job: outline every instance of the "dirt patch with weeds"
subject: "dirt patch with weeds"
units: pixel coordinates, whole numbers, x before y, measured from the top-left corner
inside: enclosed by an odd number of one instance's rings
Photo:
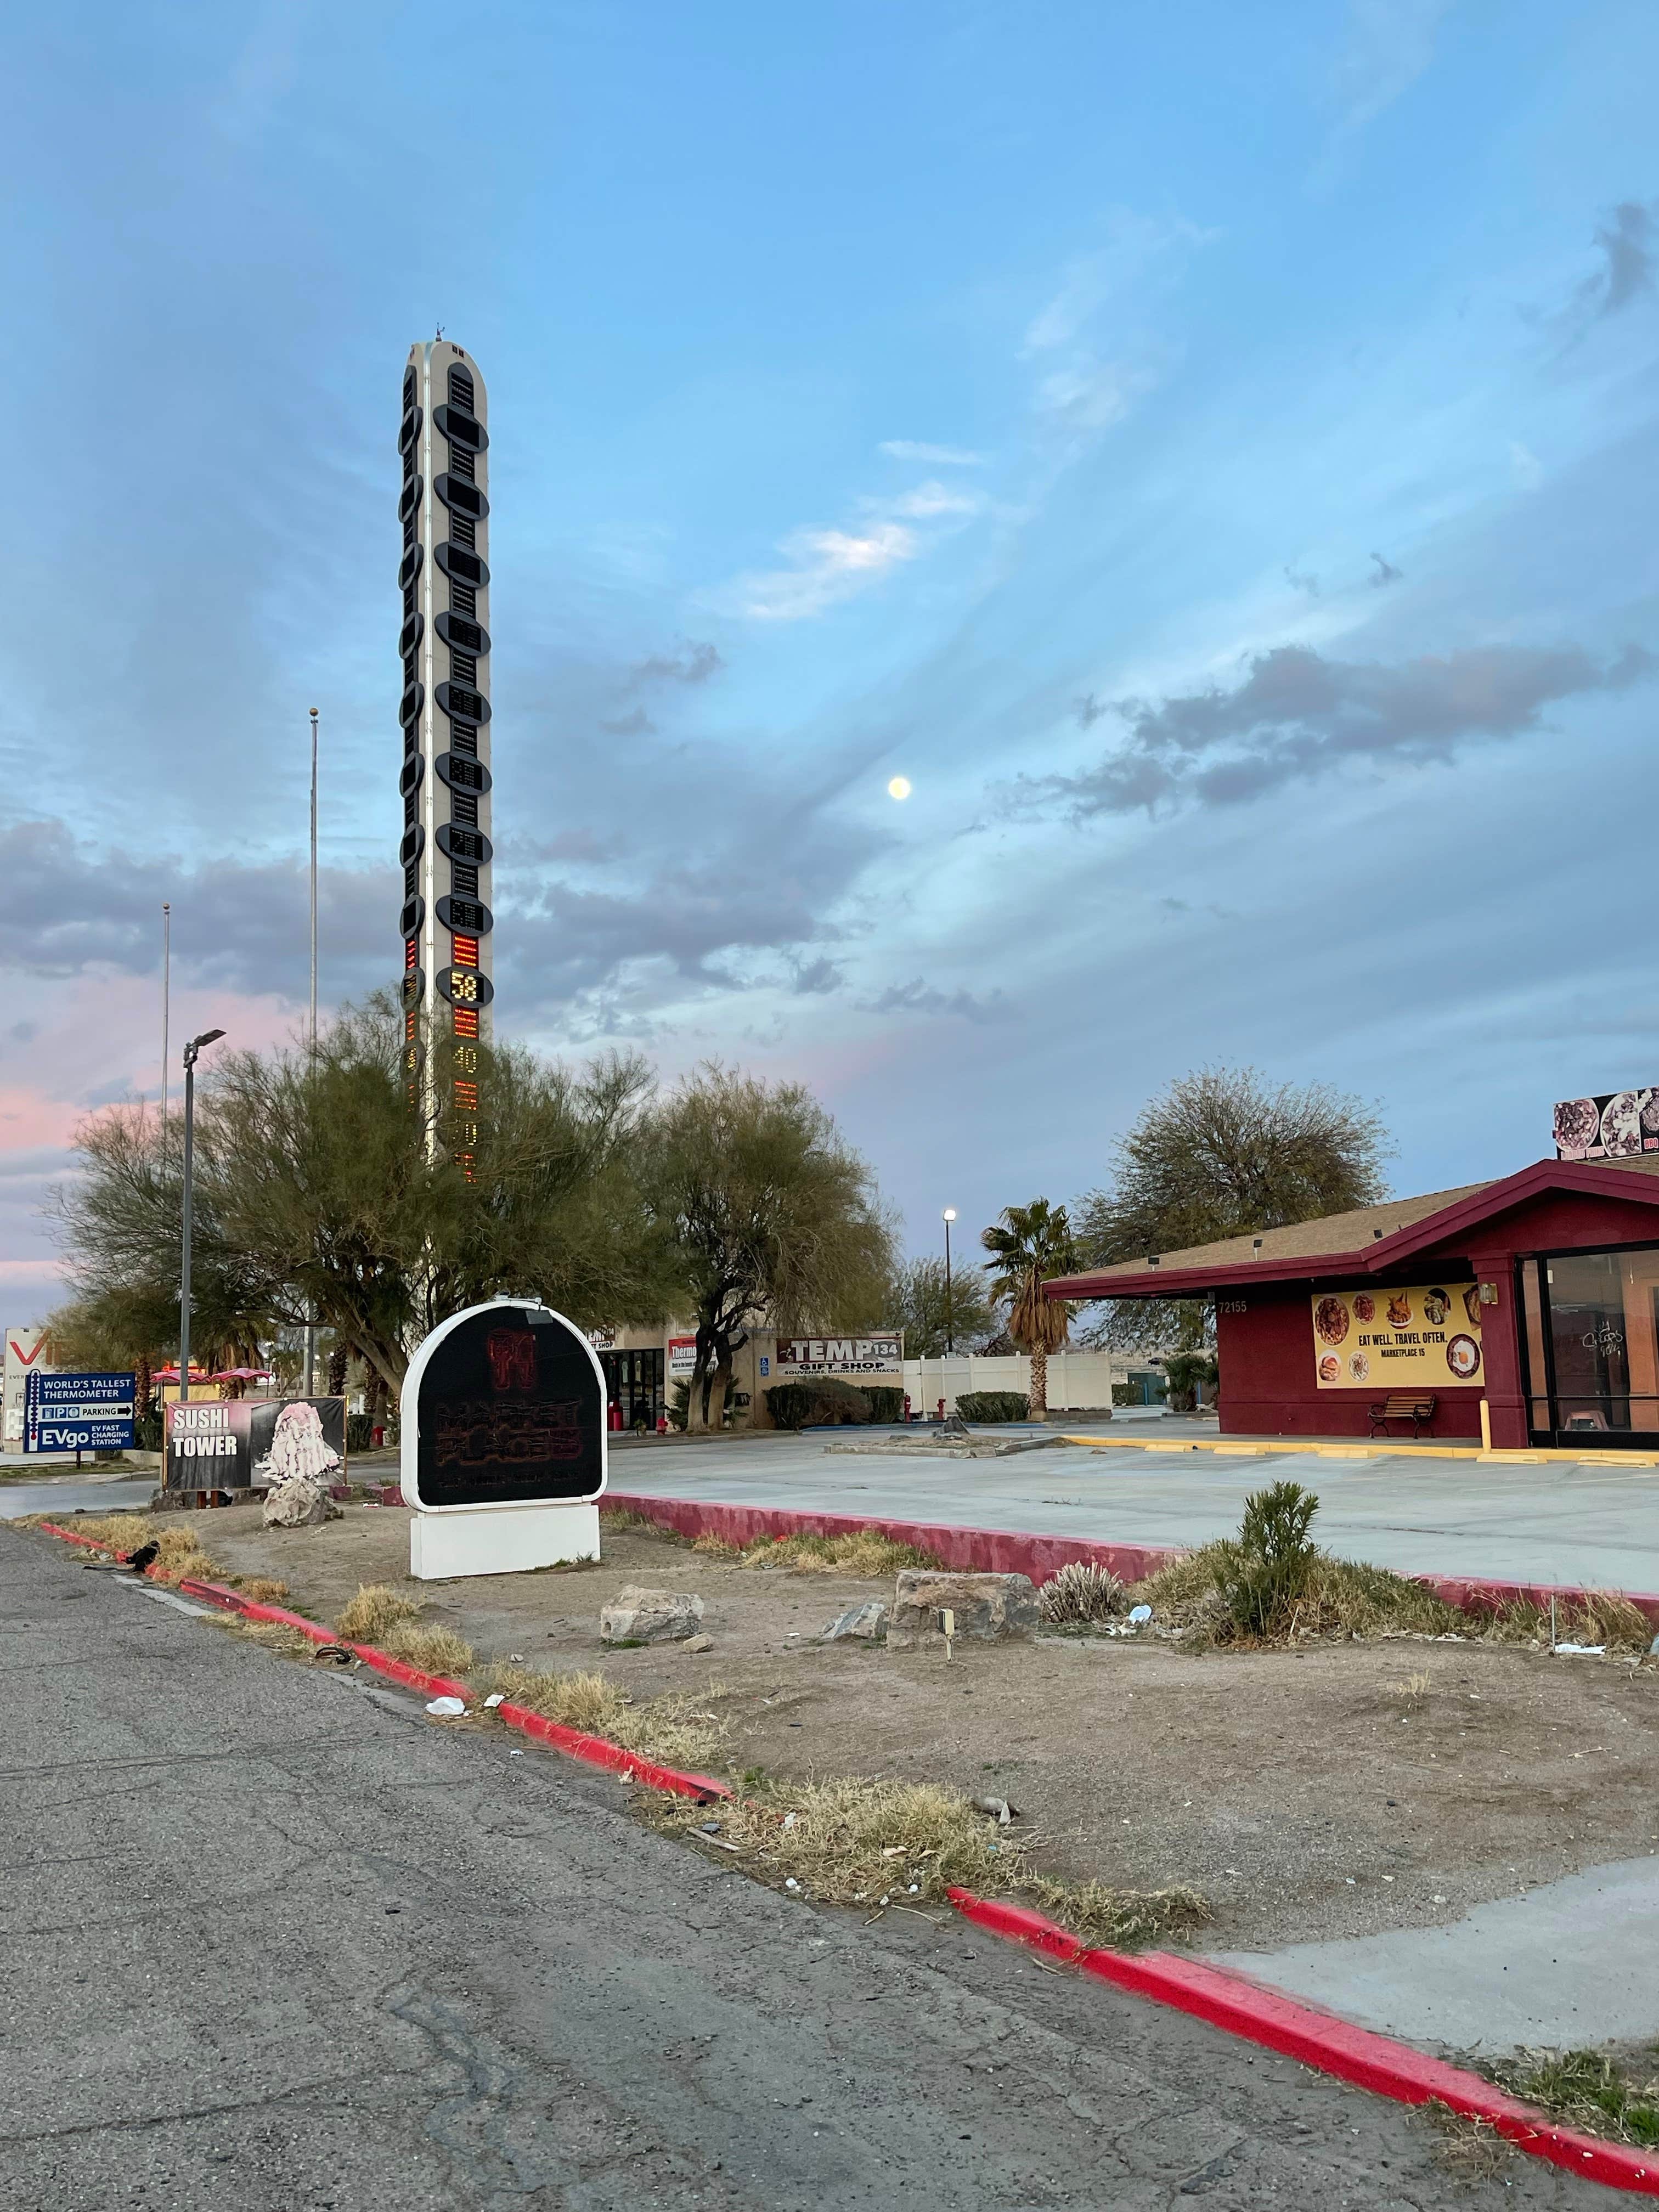
[[[1475,2058],[1473,2064],[1511,2095],[1540,2107],[1564,2125],[1645,2150],[1659,2147],[1659,2046],[1642,2045],[1626,2049],[1523,2050],[1510,2059]]]
[[[1659,1663],[1573,1658],[1482,1637],[1480,1623],[1280,1646],[1232,1642],[1197,1655],[1186,1643],[1073,1625],[1025,1644],[909,1652],[815,1640],[830,1617],[868,1598],[892,1600],[892,1577],[752,1565],[605,1520],[603,1562],[578,1571],[417,1584],[408,1578],[408,1513],[349,1504],[343,1519],[314,1529],[264,1531],[256,1508],[192,1516],[188,1528],[227,1573],[283,1579],[297,1611],[337,1622],[365,1583],[420,1609],[408,1626],[448,1631],[475,1653],[474,1688],[507,1685],[498,1668],[600,1681],[600,1690],[545,1689],[554,1717],[676,1765],[748,1774],[755,1797],[845,1777],[1009,1800],[1022,1818],[989,1838],[1019,1842],[1037,1876],[1121,1899],[1181,1889],[1206,1900],[1215,1917],[1204,1944],[1234,1950],[1452,1921],[1475,1905],[1594,1865],[1659,1850]],[[598,1639],[599,1611],[629,1582],[697,1591],[714,1649],[698,1657],[673,1644],[606,1651]],[[118,1515],[125,1540],[177,1523]]]

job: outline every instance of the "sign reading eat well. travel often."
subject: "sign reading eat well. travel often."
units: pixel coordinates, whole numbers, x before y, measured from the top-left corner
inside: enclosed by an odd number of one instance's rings
[[[1478,1285],[1462,1281],[1437,1285],[1373,1288],[1316,1294],[1310,1300],[1316,1384],[1320,1389],[1400,1389],[1474,1383],[1480,1373],[1482,1356]]]

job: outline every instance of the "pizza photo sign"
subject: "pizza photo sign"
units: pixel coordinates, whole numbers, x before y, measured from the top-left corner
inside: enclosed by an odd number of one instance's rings
[[[1478,1382],[1483,1364],[1478,1285],[1462,1281],[1417,1286],[1382,1286],[1316,1293],[1310,1301],[1316,1380],[1319,1389],[1382,1390],[1439,1388]]]

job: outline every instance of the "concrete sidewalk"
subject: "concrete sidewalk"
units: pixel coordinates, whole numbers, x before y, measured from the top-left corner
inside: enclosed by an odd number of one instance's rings
[[[1575,2046],[1606,2041],[1659,2039],[1659,1856],[1592,1868],[1517,1896],[1479,1905],[1462,1919],[1442,1926],[1290,1947],[1275,1952],[1213,1954],[1211,1961],[1328,2008],[1358,2024],[1423,2045],[1499,2055],[1520,2045]]]
[[[1235,1530],[1246,1494],[1277,1480],[1297,1480],[1321,1498],[1316,1534],[1333,1552],[1408,1573],[1442,1573],[1659,1592],[1659,1471],[1584,1464],[1499,1465],[1382,1449],[1372,1458],[1329,1459],[1293,1449],[1252,1457],[1065,1445],[990,1462],[932,1461],[921,1443],[915,1456],[826,1454],[822,1436],[782,1437],[616,1451],[610,1468],[612,1491],[1154,1545],[1194,1546]]]

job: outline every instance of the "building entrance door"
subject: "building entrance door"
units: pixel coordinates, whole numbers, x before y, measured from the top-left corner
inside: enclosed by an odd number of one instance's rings
[[[1534,1442],[1566,1448],[1577,1444],[1650,1446],[1659,1439],[1659,1247],[1645,1246],[1547,1255],[1523,1261],[1518,1269],[1527,1363],[1529,1430]]]
[[[619,1410],[621,1429],[638,1433],[654,1432],[665,1407],[665,1353],[661,1348],[603,1350],[599,1355],[605,1371],[610,1406]]]

